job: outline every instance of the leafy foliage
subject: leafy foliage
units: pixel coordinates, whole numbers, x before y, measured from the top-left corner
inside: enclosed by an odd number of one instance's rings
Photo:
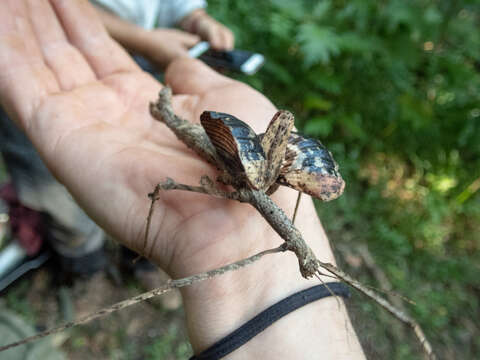
[[[191,347],[189,343],[184,341],[178,341],[179,336],[180,338],[178,326],[174,324],[171,324],[168,329],[166,334],[161,337],[157,340],[150,346],[146,349],[147,359],[188,359],[192,353]]]
[[[345,196],[331,203],[319,205],[319,212],[333,240],[344,245],[355,255],[355,247],[361,243],[367,244],[378,265],[387,275],[395,289],[417,302],[409,310],[420,320],[443,358],[471,358],[480,352],[479,327],[475,319],[479,319],[480,201],[480,61],[479,3],[474,1],[420,0],[281,1],[230,1],[210,0],[209,12],[230,26],[236,34],[237,47],[263,53],[267,59],[265,66],[255,77],[238,77],[265,93],[278,107],[292,110],[296,115],[298,127],[308,134],[318,137],[327,144],[340,164],[347,186]],[[366,307],[364,318],[372,317],[384,324],[368,331],[390,346],[377,346],[381,358],[409,359],[418,357],[417,347],[400,343],[374,307]],[[350,265],[361,277],[367,270]]]

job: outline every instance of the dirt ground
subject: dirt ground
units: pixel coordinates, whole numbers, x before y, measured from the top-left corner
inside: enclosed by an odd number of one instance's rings
[[[184,315],[182,310],[167,311],[162,308],[158,301],[141,303],[102,318],[52,336],[53,343],[58,344],[70,360],[91,359],[187,359],[192,354],[183,327]],[[20,314],[39,331],[52,327],[64,322],[90,314],[104,307],[144,292],[135,282],[130,280],[119,286],[118,279],[114,280],[104,273],[99,273],[88,279],[77,279],[71,287],[53,285],[51,269],[42,268],[11,286],[4,295],[9,308]]]

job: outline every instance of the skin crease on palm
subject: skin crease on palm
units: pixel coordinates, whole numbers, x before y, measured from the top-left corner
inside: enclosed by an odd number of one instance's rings
[[[204,174],[216,178],[217,172],[180,142],[166,126],[150,117],[148,103],[155,100],[162,85],[139,69],[123,49],[109,37],[90,4],[80,0],[3,0],[0,4],[0,97],[2,104],[20,128],[25,131],[56,178],[63,183],[89,215],[122,244],[147,254],[155,242],[151,258],[175,279],[212,269],[279,245],[283,241],[250,205],[198,194],[177,191],[163,192],[157,204],[147,248],[143,250],[143,237],[149,205],[147,194],[168,176],[181,183],[196,185]],[[227,274],[219,278],[184,288],[183,294],[191,343],[195,350],[200,350],[227,334],[267,306],[299,290],[315,284],[300,277],[297,260],[293,254],[275,254],[267,257],[247,268]],[[173,108],[180,117],[197,122],[202,111],[212,110],[230,113],[250,124],[256,132],[264,131],[276,109],[264,96],[247,86],[222,76],[195,60],[179,59],[168,67],[165,78],[174,91]],[[274,347],[282,357],[298,348],[318,350],[318,335],[324,336],[325,345],[350,338],[349,344],[342,346],[344,358],[362,358],[360,349],[343,307],[332,297],[316,303],[322,313],[322,323],[329,322],[329,327],[319,327],[318,316],[307,316],[304,311],[317,309],[311,306],[292,314],[289,325],[296,320],[307,331],[315,332],[315,337],[305,336],[289,349],[287,340]],[[334,262],[329,245],[310,199],[304,195],[297,219],[297,226],[320,260]],[[296,197],[295,191],[283,187],[272,198],[288,214],[292,215]],[[256,341],[275,341],[276,331],[282,331],[282,320],[243,347],[244,354],[255,350]],[[336,359],[340,350],[331,348]]]
[[[56,17],[52,8],[42,1],[14,2],[10,4],[19,15],[24,10],[31,21],[31,29],[18,18],[15,25],[12,18],[5,19],[2,33],[19,26],[25,32],[33,32],[38,39],[27,39],[28,43],[21,50],[28,54],[7,54],[13,56],[23,57],[22,63],[10,60],[9,81],[19,82],[20,70],[31,70],[24,76],[33,76],[36,83],[31,94],[23,94],[20,126],[24,126],[49,167],[61,182],[67,184],[76,198],[94,218],[121,240],[136,249],[141,250],[148,200],[146,196],[158,182],[169,176],[180,182],[197,184],[201,175],[206,174],[215,177],[215,171],[189,150],[162,124],[152,119],[148,111],[148,103],[156,98],[161,85],[139,69],[115,43],[109,41],[109,47],[101,49],[103,36],[108,37],[98,23],[94,28],[88,19],[79,19],[65,2],[55,2],[59,9],[66,8],[61,21],[76,23],[69,34],[63,32],[60,23],[51,21]],[[262,123],[257,125],[259,129],[264,128],[275,109],[267,99],[245,86],[216,75],[203,65],[190,61],[181,61],[176,65],[180,71],[174,69],[175,65],[167,72],[166,79],[177,93],[186,93],[174,97],[174,109],[181,117],[197,121],[203,109],[216,109],[261,119]],[[205,228],[215,228],[219,235],[207,238],[222,237],[234,229],[224,229],[233,222],[221,218],[224,209],[229,213],[228,218],[254,213],[247,207],[200,195],[175,193],[164,195],[157,208],[157,217],[163,217],[161,228],[153,230],[152,234],[161,233],[152,256],[155,261],[169,269],[172,275],[183,276],[168,259],[180,252],[191,258],[190,251],[195,252],[195,243],[180,250],[163,245],[162,238],[176,238],[182,248],[182,238],[190,238],[190,224],[199,221]],[[247,112],[241,101],[218,103],[220,93],[225,98],[246,100],[256,110]],[[186,74],[189,66],[193,69],[190,73],[208,80],[199,82],[190,75],[187,79],[179,78],[177,74]],[[26,40],[19,31],[11,31],[11,42]],[[90,11],[89,5],[79,1],[78,6],[87,7],[82,11]],[[67,42],[67,35],[70,39],[77,49]],[[82,26],[82,21],[87,21],[89,26]],[[33,69],[20,69],[28,65]],[[20,85],[18,91],[25,91]],[[12,68],[16,63],[19,69]]]

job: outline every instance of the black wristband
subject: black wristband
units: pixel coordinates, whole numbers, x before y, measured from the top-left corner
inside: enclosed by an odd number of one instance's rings
[[[348,298],[350,294],[348,287],[342,283],[335,282],[317,285],[299,292],[290,296],[271,306],[257,315],[239,328],[222,339],[198,355],[191,356],[190,360],[209,360],[220,359],[232,352],[244,344],[271,325],[276,321],[284,316],[297,309],[312,302],[325,297],[336,295]]]

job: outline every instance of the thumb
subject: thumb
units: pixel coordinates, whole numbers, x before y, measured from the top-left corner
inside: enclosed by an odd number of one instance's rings
[[[200,60],[182,57],[184,58],[178,58],[171,62],[165,72],[165,83],[171,87],[174,94],[199,94],[215,88],[225,86],[226,86],[235,82],[231,79],[226,77],[218,73],[202,62]]]

